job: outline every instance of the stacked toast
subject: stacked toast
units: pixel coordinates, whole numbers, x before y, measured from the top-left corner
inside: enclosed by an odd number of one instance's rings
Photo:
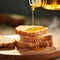
[[[0,47],[11,48],[15,47],[15,46],[19,48],[27,48],[31,49],[36,48],[42,48],[51,47],[53,45],[52,36],[51,34],[47,34],[48,32],[48,28],[47,27],[39,26],[27,26],[29,25],[23,26],[24,25],[16,27],[16,31],[17,35],[6,35],[0,36]]]
[[[22,48],[38,48],[36,49],[41,48],[42,48],[45,47],[43,48],[50,47],[53,45],[52,39],[52,35],[50,34],[48,34],[48,28],[43,26],[34,26],[36,25],[31,26],[25,25],[27,26],[20,26],[16,27],[16,33],[19,34],[21,39],[19,40],[21,41],[17,41],[16,46]]]

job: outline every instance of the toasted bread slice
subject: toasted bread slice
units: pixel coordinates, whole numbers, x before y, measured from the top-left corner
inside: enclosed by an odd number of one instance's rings
[[[0,35],[0,47],[11,48],[15,47],[15,41],[20,38],[19,37],[18,35]]]
[[[15,40],[8,38],[1,36],[0,37],[0,47],[3,47],[10,48],[15,46]]]
[[[32,47],[32,49],[37,47],[38,48],[44,48],[42,47],[46,48],[47,46],[50,47],[52,46],[50,45],[49,41],[43,41],[39,42],[39,44],[34,43],[30,43],[21,41],[16,41],[16,47],[19,48],[27,48],[31,49]]]
[[[50,47],[53,46],[52,35],[48,35],[41,37],[39,41],[38,39],[38,44],[36,38],[34,37],[29,37],[31,38],[27,37],[23,37],[22,36],[23,40],[16,40],[16,46],[20,48],[35,48],[37,45],[39,48],[44,47],[48,47],[46,46]]]
[[[24,36],[20,36],[20,40],[24,42],[35,43],[37,41],[35,40],[42,41],[48,41],[52,40],[52,35],[45,35],[45,36],[33,37]]]
[[[26,26],[23,25],[21,26],[16,27],[16,33],[22,35],[22,36],[26,36],[35,37],[43,34],[47,32],[48,30],[48,28],[43,26],[39,26],[31,25],[33,26],[24,25]]]

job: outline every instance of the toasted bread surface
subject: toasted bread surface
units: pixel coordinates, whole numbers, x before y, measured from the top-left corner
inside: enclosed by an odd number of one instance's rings
[[[33,37],[41,35],[47,32],[48,30],[48,28],[43,26],[32,26],[24,25],[26,26],[23,25],[21,26],[16,27],[16,33],[21,35],[24,36],[28,36]]]

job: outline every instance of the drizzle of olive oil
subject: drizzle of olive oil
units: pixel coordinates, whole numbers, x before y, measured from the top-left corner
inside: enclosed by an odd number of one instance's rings
[[[34,16],[34,11],[32,9],[32,25],[36,24],[35,23]]]
[[[34,12],[35,8],[32,7],[32,25],[36,24],[35,23],[34,16]]]

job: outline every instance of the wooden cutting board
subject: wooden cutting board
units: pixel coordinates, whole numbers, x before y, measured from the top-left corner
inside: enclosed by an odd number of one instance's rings
[[[18,49],[19,50],[15,49],[10,50],[6,49],[1,49],[0,52],[0,59],[3,60],[46,60],[55,58],[60,56],[60,50],[54,50],[57,48],[51,47],[46,49],[45,49],[42,51],[34,51],[24,50],[26,51],[22,50]]]
[[[33,50],[22,49],[14,48],[15,49],[10,49],[4,48],[0,49],[0,59],[3,60],[45,60],[52,59],[58,57],[60,57],[60,39],[56,39],[56,36],[54,36],[53,43],[53,47],[48,47],[44,49],[42,49],[39,51],[33,51],[35,50],[31,51]]]

